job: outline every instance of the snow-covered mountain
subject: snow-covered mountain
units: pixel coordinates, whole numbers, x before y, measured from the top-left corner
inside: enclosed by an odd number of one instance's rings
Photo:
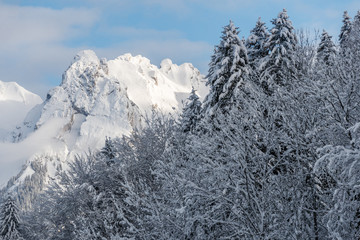
[[[28,105],[36,104],[43,100],[37,95],[25,89],[16,83],[14,82],[6,82],[0,81],[0,102],[10,101],[19,102]]]
[[[37,95],[25,89],[16,83],[14,82],[6,82],[0,81],[0,110],[1,114],[0,121],[0,141],[4,141],[9,135],[14,128],[19,124],[21,124],[29,110],[33,108],[36,105],[42,103],[42,99]]]
[[[76,155],[85,153],[90,149],[94,150],[99,149],[104,145],[106,137],[115,137],[130,133],[136,127],[141,125],[145,115],[150,114],[152,109],[160,110],[166,112],[174,112],[182,107],[182,100],[186,99],[192,88],[198,89],[200,95],[206,93],[203,77],[198,70],[188,63],[180,65],[173,64],[169,59],[163,60],[159,68],[151,63],[147,58],[140,56],[133,56],[129,54],[122,55],[114,60],[99,59],[92,50],[86,50],[77,54],[70,66],[63,75],[62,83],[49,91],[46,100],[32,109],[27,115],[22,125],[15,130],[13,135],[16,143],[11,144],[26,149],[24,156],[20,156],[25,164],[22,171],[8,183],[8,187],[13,187],[30,180],[33,175],[40,169],[47,169],[42,172],[43,181],[54,176],[56,172],[66,167],[66,163]],[[12,176],[18,173],[13,171]],[[0,175],[4,174],[0,170]]]

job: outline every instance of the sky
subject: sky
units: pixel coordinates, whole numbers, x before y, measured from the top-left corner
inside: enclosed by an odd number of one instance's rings
[[[296,29],[303,29],[312,33],[326,29],[336,41],[342,24],[343,11],[347,9],[352,18],[360,8],[360,0],[224,0],[65,0],[0,0],[0,81],[15,81],[27,89],[39,95],[44,99],[49,89],[60,84],[62,74],[68,67],[77,52],[86,49],[91,49],[95,51],[99,58],[113,59],[125,53],[136,55],[140,54],[150,59],[153,64],[157,65],[165,58],[169,58],[178,65],[189,61],[205,75],[209,61],[215,45],[219,44],[222,27],[226,25],[232,20],[240,31],[240,37],[247,37],[260,16],[270,29],[271,21],[283,8],[287,9],[288,14]]]

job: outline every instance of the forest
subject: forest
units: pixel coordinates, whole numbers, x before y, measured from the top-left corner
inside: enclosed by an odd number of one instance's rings
[[[7,197],[1,207],[0,220],[0,239],[118,240],[123,239],[313,239],[360,239],[360,26],[360,10],[352,19],[345,10],[339,38],[335,41],[325,30],[320,33],[318,39],[313,39],[304,31],[295,31],[285,9],[272,20],[270,29],[259,18],[247,39],[240,39],[238,29],[232,21],[222,29],[219,44],[215,46],[206,78],[209,92],[204,101],[200,101],[194,88],[178,116],[155,112],[145,120],[142,128],[134,130],[130,136],[106,139],[104,148],[98,152],[89,151],[86,157],[78,157],[51,185],[35,198],[31,208],[24,209],[13,196]]]

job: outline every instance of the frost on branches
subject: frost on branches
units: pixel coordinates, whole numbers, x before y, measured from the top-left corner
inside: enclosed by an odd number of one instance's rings
[[[261,66],[264,72],[265,77],[268,78],[268,83],[270,86],[274,84],[282,86],[289,85],[291,84],[291,80],[295,72],[295,67],[294,56],[293,54],[296,50],[297,40],[292,23],[289,18],[285,9],[279,13],[278,17],[272,20],[273,28],[270,30],[271,34],[266,43],[265,47],[269,49],[269,56],[265,58]]]
[[[237,26],[236,28],[231,20],[229,25],[225,26],[222,35],[220,44],[216,46],[209,65],[209,69],[207,85],[210,86],[210,92],[206,97],[204,104],[204,108],[205,115],[213,116],[218,111],[221,113],[228,112],[236,99],[232,98],[237,87],[243,83],[244,76],[248,74],[248,70],[247,66],[248,62],[247,51],[242,40],[241,41],[238,35]]]
[[[19,210],[14,199],[13,198],[9,196],[3,205],[1,211],[0,233],[1,240],[21,240],[23,239],[20,232],[20,227]]]
[[[340,47],[342,48],[346,48],[347,40],[348,42],[350,31],[351,33],[352,24],[350,16],[349,16],[347,11],[344,11],[343,18],[343,25],[341,28],[339,36]]]
[[[326,65],[330,65],[333,64],[336,53],[336,47],[331,38],[332,38],[324,29],[320,39],[320,43],[317,50],[317,57],[318,61],[320,61],[326,64]]]
[[[202,104],[194,88],[179,118],[155,112],[127,136],[111,137],[104,138],[105,147],[86,156],[77,158],[46,191],[36,198],[36,204],[24,214],[28,231],[26,235],[28,239],[260,239],[360,239],[360,94],[360,43],[360,12],[356,15],[352,23],[346,12],[340,40],[340,46],[336,45],[326,31],[322,33],[319,45],[315,45],[302,35],[298,41],[287,13],[284,9],[272,22],[273,26],[269,34],[264,23],[258,20],[245,44],[238,36],[239,32],[232,22],[223,29],[220,42],[212,55],[207,84],[211,89]],[[3,212],[1,234],[12,232],[19,234],[18,219],[12,204],[6,202]]]
[[[266,26],[264,22],[262,22],[260,16],[257,22],[256,21],[256,26],[250,31],[251,35],[247,38],[246,42],[246,46],[248,54],[250,65],[256,65],[252,67],[255,68],[259,67],[259,63],[262,59],[263,58],[268,55],[268,50],[265,46],[265,44],[268,39],[270,35]]]
[[[196,128],[197,123],[199,120],[201,112],[201,103],[197,94],[196,93],[195,89],[193,88],[191,93],[187,101],[180,119],[180,123],[181,127],[183,130],[183,132],[193,132]]]

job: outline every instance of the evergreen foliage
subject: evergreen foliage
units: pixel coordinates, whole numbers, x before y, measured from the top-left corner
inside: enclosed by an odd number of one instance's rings
[[[210,92],[206,97],[203,110],[206,115],[213,116],[216,112],[225,113],[229,111],[235,100],[233,96],[238,86],[242,84],[244,76],[248,74],[248,70],[247,66],[248,62],[247,51],[242,40],[241,41],[238,35],[238,28],[234,26],[233,22],[231,20],[229,25],[225,26],[222,35],[220,44],[216,46],[209,65],[209,69],[207,85],[210,86]]]
[[[249,61],[252,66],[253,64],[253,69],[255,69],[259,67],[258,65],[261,60],[268,55],[269,51],[268,50],[265,46],[266,41],[267,42],[270,35],[266,26],[264,22],[262,22],[260,16],[256,22],[256,26],[250,31],[250,35],[247,39],[246,41],[246,45]]]
[[[341,48],[345,48],[346,46],[347,41],[348,41],[352,26],[352,24],[350,16],[349,16],[347,11],[344,11],[343,18],[343,24],[340,31],[339,38],[340,46]]]
[[[9,196],[3,205],[1,211],[1,215],[0,236],[2,240],[19,240],[23,239],[21,235],[20,230],[21,224],[19,216],[19,210],[14,199],[13,198]]]
[[[180,124],[183,131],[184,132],[193,132],[196,128],[197,122],[199,121],[201,112],[201,103],[197,94],[196,93],[195,89],[193,88],[191,93],[187,101],[180,119]]]
[[[359,55],[360,47],[360,41],[359,43],[360,37],[360,11],[358,11],[353,20],[350,34],[349,35],[349,41],[348,39],[349,45],[348,49],[349,48],[351,53],[357,55]]]
[[[282,86],[291,85],[295,72],[295,65],[294,54],[296,50],[297,44],[297,38],[295,34],[294,29],[285,9],[279,13],[278,17],[272,20],[273,28],[270,30],[271,34],[266,43],[265,47],[269,49],[270,52],[268,57],[264,59],[263,64],[262,62],[261,67],[264,71],[263,76],[267,81],[270,86],[274,84]]]
[[[360,235],[360,173],[360,83],[359,79],[360,59],[360,45],[354,42],[360,39],[360,13],[355,17],[350,32],[349,17],[345,12],[340,44],[343,54],[336,54],[336,47],[329,36],[324,30],[319,47],[312,44],[301,35],[298,41],[287,13],[285,9],[272,22],[274,26],[269,37],[264,25],[259,19],[246,43],[239,39],[237,29],[232,22],[224,28],[220,41],[211,59],[208,81],[211,90],[202,105],[193,89],[179,119],[154,112],[141,129],[136,129],[128,136],[105,140],[105,147],[97,153],[76,159],[54,184],[37,199],[32,211],[26,212],[27,239],[262,239],[358,239]],[[249,55],[252,72],[248,70],[247,51]],[[1,225],[18,227],[18,221],[11,225]]]
[[[333,43],[331,39],[332,38],[324,29],[320,39],[320,43],[317,50],[317,57],[318,61],[321,61],[327,65],[331,65],[334,63],[334,59],[336,54],[336,47],[334,43]]]

